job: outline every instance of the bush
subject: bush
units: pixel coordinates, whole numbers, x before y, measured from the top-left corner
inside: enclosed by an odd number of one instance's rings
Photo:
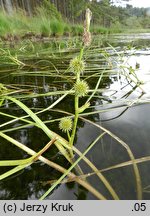
[[[55,36],[60,36],[64,34],[64,23],[63,22],[56,20],[58,19],[54,19],[50,21],[50,23],[51,33]]]
[[[44,36],[50,36],[51,34],[51,30],[50,21],[46,19],[42,19],[42,22],[40,24],[40,33]]]

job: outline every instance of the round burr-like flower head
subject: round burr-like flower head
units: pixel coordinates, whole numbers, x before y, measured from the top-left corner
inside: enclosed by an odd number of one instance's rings
[[[61,119],[59,123],[59,128],[64,132],[66,132],[72,130],[72,119],[68,117],[65,117]]]
[[[75,91],[75,95],[79,97],[82,97],[86,95],[89,89],[89,87],[87,83],[88,82],[86,82],[82,80],[83,81],[77,81],[74,86]]]

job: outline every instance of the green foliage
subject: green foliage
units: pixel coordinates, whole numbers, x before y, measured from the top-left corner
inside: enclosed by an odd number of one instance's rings
[[[1,11],[0,14],[0,36],[5,36],[9,39],[13,35],[23,36],[30,32],[30,33],[37,34],[48,37],[51,36],[63,36],[61,35],[82,36],[83,34],[83,19],[85,11],[85,8],[89,7],[92,12],[92,18],[91,22],[93,27],[91,29],[92,34],[100,34],[119,33],[125,31],[139,29],[150,29],[150,21],[147,10],[144,8],[134,8],[129,5],[125,8],[113,6],[110,0],[97,1],[75,0],[66,0],[64,5],[64,1],[61,1],[60,4],[56,4],[56,0],[54,4],[47,0],[43,0],[41,4],[36,3],[35,5],[37,6],[34,10],[33,16],[26,16],[25,10],[21,10],[17,8],[10,16],[8,14]]]
[[[0,96],[6,93],[7,93],[8,89],[1,83],[0,84]]]
[[[73,35],[80,36],[83,34],[83,26],[78,24],[74,25],[72,25],[71,28],[71,32]]]
[[[71,32],[71,25],[68,23],[64,23],[64,34],[68,34],[68,36]]]
[[[40,24],[40,33],[44,36],[50,36],[51,32],[51,30],[50,21],[46,19],[43,19],[41,23]]]
[[[2,36],[9,32],[10,30],[10,25],[7,15],[4,16],[4,15],[1,11],[0,16],[0,35]]]
[[[19,10],[16,14],[15,12],[12,16],[10,16],[2,12],[0,12],[0,36],[4,36],[8,34],[21,34],[27,32],[29,29],[29,18],[23,13],[24,12]]]
[[[51,20],[50,25],[51,31],[54,36],[60,36],[64,34],[64,23],[56,19],[52,19],[54,20]]]
[[[39,15],[48,17],[50,19],[56,19],[60,21],[61,19],[62,21],[62,17],[60,12],[59,12],[54,4],[50,3],[50,1],[46,0],[45,0],[41,3],[43,4],[39,7],[38,6],[36,10],[37,12],[37,16],[39,16]]]
[[[144,29],[149,28],[150,30],[150,17],[149,16],[146,16],[139,18],[139,21],[143,28],[146,28]]]
[[[116,23],[112,23],[110,32],[113,33],[121,33],[123,30],[123,28],[120,22],[118,21],[114,22]]]
[[[14,34],[18,33],[22,35],[22,34],[26,33],[29,29],[30,21],[29,23],[29,18],[25,15],[24,11],[18,10],[16,14],[15,12],[12,16],[8,16],[8,19],[9,25],[11,29],[11,33]]]
[[[69,0],[68,3],[68,9],[69,15],[68,19],[69,17],[73,23],[77,20],[80,15],[82,15],[85,10],[88,6],[88,5],[87,1],[83,0]]]
[[[130,17],[126,20],[125,24],[129,30],[131,27],[131,29],[134,28],[141,28],[142,27],[138,19],[136,18],[138,17],[132,16],[134,17]]]
[[[96,25],[92,27],[91,28],[91,32],[93,32],[93,34],[108,34],[109,33],[109,29],[108,28]]]

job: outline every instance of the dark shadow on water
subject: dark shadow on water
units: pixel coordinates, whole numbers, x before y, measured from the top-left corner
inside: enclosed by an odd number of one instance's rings
[[[150,114],[149,116],[150,104],[134,106],[126,109],[123,106],[112,111],[88,116],[88,119],[99,124],[108,129],[129,145],[136,159],[150,155],[150,146],[149,142],[150,138]],[[9,199],[39,199],[50,186],[44,183],[52,180],[56,180],[61,174],[41,162],[37,161],[32,165],[4,180],[0,181],[0,200]],[[38,94],[51,91],[64,90],[72,88],[72,81],[70,77],[67,81],[60,77],[42,75],[40,76],[33,75],[29,76],[25,74],[17,76],[17,74],[2,72],[0,76],[0,82],[20,88],[22,85],[25,94],[29,95],[33,92]],[[130,160],[126,150],[116,141],[108,135],[105,135],[92,149],[87,156],[99,170]],[[121,199],[137,199],[134,173],[131,165],[124,167],[102,172],[109,181]],[[46,135],[39,129],[33,126],[29,126],[16,131],[8,132],[7,134],[34,150],[38,151],[49,141]],[[72,199],[94,199],[96,198],[85,190],[85,189],[73,182],[59,185],[46,199]],[[78,124],[77,133],[75,139],[76,147],[83,153],[87,148],[103,131],[87,122],[80,119]],[[0,160],[17,159],[21,159],[29,157],[26,153],[9,143],[0,137]],[[35,112],[48,107],[61,96],[45,96],[43,97],[35,97],[21,100]],[[59,153],[54,145],[51,149],[44,153],[45,157],[67,168],[69,167],[69,164],[63,156]],[[150,180],[149,169],[150,161],[138,164],[142,181],[142,188],[148,187]],[[95,111],[99,108],[97,107],[108,104],[111,105],[112,101],[109,97],[104,97],[103,93],[98,93],[90,104],[94,107],[86,112]],[[104,195],[109,199],[113,199],[101,181],[94,175],[87,178],[90,183]],[[74,104],[73,95],[69,95],[59,104],[54,108],[63,110],[72,113]],[[16,106],[5,101],[5,105],[0,111],[12,115],[21,116],[26,114]],[[64,117],[63,113],[51,111],[50,110],[38,116],[44,121],[49,121],[53,119]],[[103,77],[100,87],[108,90],[115,81],[111,76]],[[62,136],[66,137],[58,128],[58,121],[47,123],[48,127]],[[31,67],[30,70],[26,68],[17,70],[13,69],[13,71],[18,73],[27,72],[37,72],[41,66],[37,62],[37,67]],[[17,121],[10,125],[2,128],[3,130],[12,129],[16,127],[26,125],[21,121]],[[68,66],[70,57],[64,61],[62,64],[59,60],[55,62],[55,66],[59,68],[63,63],[64,71]],[[84,173],[90,173],[93,171],[81,160],[80,165]],[[98,77],[88,80],[91,89],[95,87]],[[0,116],[0,124],[7,122],[11,118]],[[0,175],[12,167],[0,167]],[[150,193],[143,192],[143,199],[150,199]],[[94,64],[99,66],[102,61],[96,62]],[[85,102],[86,98],[81,101],[81,105]],[[114,44],[118,42],[113,41]]]

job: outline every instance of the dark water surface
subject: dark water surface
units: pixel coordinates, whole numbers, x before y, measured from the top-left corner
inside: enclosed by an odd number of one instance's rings
[[[150,95],[150,34],[139,34],[137,35],[115,35],[102,41],[98,37],[99,46],[95,46],[86,52],[85,57],[87,65],[85,73],[81,76],[84,78],[96,72],[100,73],[94,78],[87,79],[91,89],[95,88],[96,83],[102,71],[108,75],[103,77],[99,88],[106,90],[101,93],[97,93],[91,103],[92,108],[85,112],[95,111],[94,115],[88,115],[88,119],[109,130],[116,135],[128,145],[137,159],[143,157],[150,156],[150,107],[149,103]],[[49,51],[49,43],[35,45],[34,55],[29,56],[21,51],[18,51],[21,60],[27,64],[23,67],[19,67],[7,60],[1,59],[0,72],[0,83],[4,83],[14,90],[18,90],[22,89],[28,97],[21,100],[35,112],[40,110],[49,106],[61,96],[61,95],[37,97],[29,97],[32,92],[36,94],[54,91],[72,89],[73,81],[70,73],[64,75],[64,72],[67,68],[70,60],[80,50],[76,48],[72,49],[63,47],[60,49],[56,46],[53,52]],[[60,173],[39,161],[38,161],[25,169],[4,180],[0,181],[0,199],[39,199],[50,186],[44,182],[57,179],[60,175]],[[129,156],[125,148],[109,135],[105,135],[92,149],[86,156],[101,170],[130,160]],[[130,165],[102,172],[109,181],[121,199],[137,199],[135,178],[132,166]],[[39,128],[29,126],[13,131],[16,127],[23,126],[25,123],[18,121],[2,127],[1,130],[11,129],[7,134],[17,140],[38,152],[49,140]],[[73,182],[71,183],[59,185],[46,199],[94,199],[96,198],[80,186]],[[103,131],[102,130],[83,119],[80,119],[78,124],[77,133],[75,139],[75,145],[83,153],[93,140]],[[12,145],[2,138],[0,138],[0,160],[20,159],[27,158],[27,154]],[[143,199],[150,199],[150,160],[139,164],[138,165],[142,181],[143,195]],[[141,89],[137,87],[121,74],[120,69],[124,64],[124,71],[132,67],[138,77],[143,83],[142,87],[145,92],[143,95]],[[55,147],[53,147],[44,154],[45,157],[65,167],[69,167],[68,163]],[[22,110],[7,101],[0,111],[18,117],[26,114]],[[113,199],[104,186],[94,174],[87,179],[91,184],[109,199]],[[72,113],[74,104],[73,95],[69,95],[54,108],[57,108]],[[63,113],[49,110],[43,114],[38,115],[43,121],[47,121],[63,117]],[[58,128],[58,121],[47,123],[47,127],[65,137],[65,136]],[[84,173],[91,173],[90,168],[82,161],[80,165]],[[12,119],[11,118],[0,115],[0,123],[2,124]],[[0,175],[11,168],[9,167],[0,167]],[[104,109],[108,112],[95,112]],[[28,49],[27,45],[24,49]],[[15,95],[21,95],[21,93]]]

